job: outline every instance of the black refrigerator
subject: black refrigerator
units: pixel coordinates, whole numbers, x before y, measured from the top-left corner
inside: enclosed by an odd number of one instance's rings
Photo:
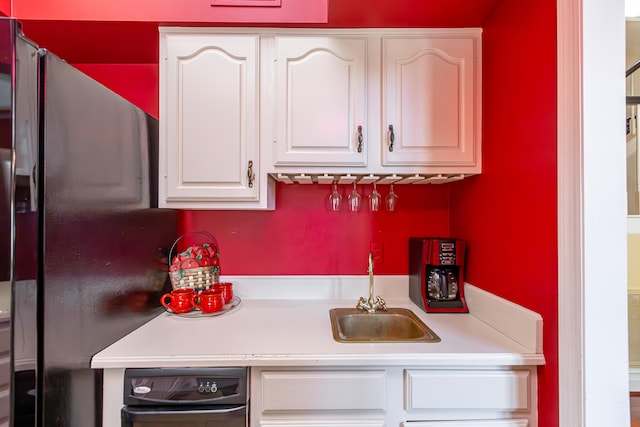
[[[167,279],[168,251],[177,234],[176,211],[157,209],[157,162],[158,124],[155,119],[46,50],[41,49],[22,35],[19,21],[1,17],[0,23],[0,426],[29,427],[33,426],[88,427],[101,425],[102,373],[89,367],[92,356],[161,312],[159,297],[171,287]]]

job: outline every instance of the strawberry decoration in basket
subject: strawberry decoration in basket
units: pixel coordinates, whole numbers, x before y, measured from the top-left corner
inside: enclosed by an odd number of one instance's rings
[[[172,258],[172,252],[179,242],[185,235],[178,238],[174,243],[170,251],[170,255],[171,263],[169,267],[169,275],[174,289],[183,288],[192,288],[196,290],[202,290],[207,289],[219,281],[220,271],[220,254],[218,245],[216,240],[210,233],[204,232],[194,232],[186,234],[191,235],[197,234],[206,236],[207,243],[197,244],[193,244],[183,251]]]
[[[205,243],[204,244],[191,246],[187,249],[173,258],[170,270],[172,272],[193,268],[212,266],[213,268],[213,272],[218,275],[220,274],[220,255],[211,244]]]

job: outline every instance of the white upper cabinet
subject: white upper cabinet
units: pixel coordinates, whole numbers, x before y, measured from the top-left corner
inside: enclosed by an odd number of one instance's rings
[[[165,30],[161,36],[160,168],[159,206],[165,207],[220,208],[267,208],[267,175],[260,176],[259,66],[259,35],[188,33],[175,33]]]
[[[275,34],[273,44],[273,76],[267,84],[272,85],[273,113],[273,147],[270,173],[293,174],[351,173],[362,176],[369,174],[406,176],[416,174],[475,174],[481,172],[481,29],[402,29],[344,30],[308,30],[292,33],[282,30]]]
[[[466,37],[453,38],[434,35],[426,37],[383,37],[382,42],[382,131],[383,135],[382,162],[383,166],[433,166],[474,167],[478,161],[479,130],[480,124],[476,113],[476,91],[478,83],[476,77],[476,38]]]
[[[343,36],[317,37],[307,36],[275,36],[275,109],[276,143],[273,163],[278,166],[285,165],[299,165],[330,166],[334,165],[367,166],[367,149],[364,143],[366,128],[366,79],[367,39],[363,37]]]
[[[481,173],[481,112],[482,100],[481,29],[294,29],[272,28],[184,28],[160,27],[160,123],[159,206],[188,209],[274,209],[275,182],[353,182],[444,183]]]

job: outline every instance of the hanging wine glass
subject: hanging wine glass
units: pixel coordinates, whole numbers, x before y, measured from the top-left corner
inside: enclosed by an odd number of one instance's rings
[[[348,199],[349,209],[352,212],[357,212],[360,210],[361,198],[360,194],[357,191],[356,186],[356,182],[354,181],[353,185],[353,189],[351,193],[348,195]]]
[[[379,211],[380,207],[381,200],[381,196],[379,192],[377,192],[376,184],[374,181],[373,186],[373,188],[372,193],[368,196],[369,200],[369,207],[370,211]]]
[[[385,198],[386,210],[389,211],[395,211],[395,210],[397,206],[397,201],[398,197],[395,193],[394,191],[393,184],[391,184],[390,189],[390,191]]]
[[[335,182],[332,187],[332,191],[328,197],[328,206],[330,211],[336,212],[341,210],[342,196],[338,190],[337,184]]]

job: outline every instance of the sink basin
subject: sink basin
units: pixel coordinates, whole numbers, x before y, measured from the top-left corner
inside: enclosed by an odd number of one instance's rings
[[[385,311],[381,311],[374,313],[363,312],[354,308],[337,308],[329,310],[334,340],[341,342],[439,342],[440,338],[428,327],[409,309],[397,308],[389,308]]]

